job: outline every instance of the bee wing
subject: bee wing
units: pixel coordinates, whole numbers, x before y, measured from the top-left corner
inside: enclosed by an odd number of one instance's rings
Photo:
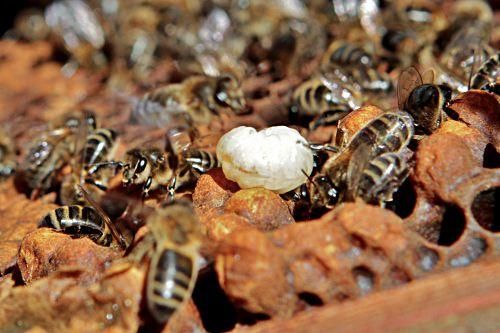
[[[372,150],[368,144],[361,144],[354,151],[351,156],[347,169],[347,192],[346,197],[351,200],[355,198],[358,189],[359,181],[363,171],[366,167],[373,156]]]
[[[400,75],[398,80],[397,89],[398,106],[400,110],[403,110],[406,101],[413,90],[416,87],[423,84],[422,78],[420,74],[416,68],[412,66],[404,70]]]
[[[90,206],[96,210],[103,219],[107,226],[110,230],[112,235],[118,242],[122,248],[126,249],[129,245],[126,240],[123,236],[117,229],[109,217],[100,206],[80,184],[78,187],[86,201],[88,202]]]
[[[349,105],[350,108],[355,109],[359,108],[361,106],[362,102],[361,96],[355,92],[352,88],[352,83],[349,79],[344,72],[334,66],[328,66],[320,69],[319,78],[324,85],[331,91],[333,98],[338,100],[340,104],[344,104]]]
[[[427,70],[420,76],[422,77],[422,81],[423,83],[427,83],[432,84],[434,81],[436,75],[435,74],[435,70],[432,68],[431,68]]]

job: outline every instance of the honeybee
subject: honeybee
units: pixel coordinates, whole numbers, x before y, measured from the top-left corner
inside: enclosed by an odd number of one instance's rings
[[[72,166],[72,172],[63,179],[60,192],[60,199],[63,204],[70,204],[81,203],[83,199],[81,192],[77,189],[84,184],[93,185],[99,189],[105,191],[107,187],[108,174],[105,174],[102,169],[96,168],[95,165],[112,159],[116,148],[116,138],[117,134],[114,130],[105,128],[99,128],[85,136],[84,145],[82,149],[77,149],[77,152],[81,151],[80,161],[76,161]],[[91,191],[95,192],[98,190],[93,188]]]
[[[349,177],[348,182],[348,193],[346,196],[353,199],[359,197],[368,203],[377,204],[383,206],[385,202],[392,201],[394,192],[398,189],[407,177],[409,173],[409,168],[407,163],[406,156],[402,153],[387,152],[376,157],[367,164],[358,177]],[[348,168],[348,176],[352,173]],[[356,179],[355,183],[352,179]]]
[[[78,184],[79,189],[86,201],[87,205],[76,205],[62,206],[55,209],[46,214],[40,222],[39,227],[46,227],[61,231],[74,237],[88,237],[96,243],[103,246],[110,246],[114,238],[122,248],[126,248],[128,244],[124,237],[118,231],[110,219],[95,201],[91,198],[89,193]]]
[[[87,206],[72,205],[59,207],[51,211],[41,219],[40,227],[47,227],[62,231],[73,236],[80,237],[84,236],[89,238],[98,244],[104,246],[109,246],[112,240],[112,236],[103,218],[96,210],[91,207]]]
[[[14,173],[17,167],[16,159],[16,155],[14,143],[8,134],[4,130],[0,128],[0,180],[1,180],[10,176]]]
[[[225,75],[214,77],[200,75],[196,76],[192,76],[179,84],[170,84],[156,89],[151,92],[145,94],[134,107],[131,117],[132,122],[150,125],[162,126],[170,123],[172,119],[187,114],[194,123],[201,124],[209,123],[213,114],[219,114],[222,108],[228,107],[236,114],[241,114],[247,112],[246,104],[243,92],[238,82],[234,76],[230,75]]]
[[[444,120],[445,114],[443,110],[451,99],[452,90],[449,86],[432,84],[434,76],[433,71],[429,71],[424,74],[426,81],[431,83],[424,83],[422,77],[416,68],[410,67],[401,73],[399,78],[397,90],[398,102],[399,109],[408,112],[413,118],[415,129],[418,134],[424,134],[428,135],[438,129]]]
[[[49,126],[49,130],[33,140],[21,166],[22,174],[27,185],[32,191],[32,198],[36,198],[40,193],[44,193],[52,186],[59,175],[58,173],[64,166],[68,165],[77,153],[78,147],[78,138],[81,137],[81,133],[95,127],[95,118],[93,114],[89,112],[83,113],[70,113],[55,121]]]
[[[94,11],[89,7],[85,1],[79,0],[58,0],[48,5],[45,11],[45,20],[57,42],[61,44],[79,65],[92,68],[102,68],[106,63],[106,59],[104,55],[101,51],[105,44],[105,37],[103,29]]]
[[[160,324],[165,324],[175,312],[191,295],[197,276],[201,257],[199,251],[201,244],[201,236],[200,225],[191,204],[187,202],[177,201],[154,211],[146,220],[150,233],[133,250],[129,257],[138,262],[146,256],[150,258],[146,284],[147,306],[150,313],[156,322]]]
[[[146,4],[132,4],[131,8],[129,7],[119,8],[115,29],[118,31],[110,38],[116,38],[113,44],[117,58],[122,59],[134,78],[140,82],[146,80],[151,71],[154,66],[159,46],[159,36],[157,31],[160,20],[160,14],[153,6]]]
[[[196,176],[220,165],[213,153],[192,147],[192,134],[188,133],[189,128],[183,127],[169,129],[167,132],[167,140],[165,149],[153,148],[140,149],[136,148],[127,151],[123,161],[110,161],[98,162],[90,165],[89,173],[97,173],[102,167],[116,167],[122,169],[122,182],[125,186],[134,185],[141,185],[143,198],[147,197],[150,191],[161,190],[166,190],[172,199],[176,189],[184,185],[192,184],[196,180]]]
[[[382,54],[387,54],[388,62],[394,67],[408,67],[413,63],[421,45],[417,34],[412,30],[402,26],[395,26],[397,27],[387,28],[383,33],[380,40],[380,44],[383,50]]]
[[[360,45],[354,43],[350,43],[342,40],[338,40],[331,43],[326,51],[323,56],[321,61],[323,66],[331,64],[335,64],[341,66],[362,66],[373,67],[375,64],[373,57],[367,50]]]
[[[472,68],[476,62],[482,63],[488,59],[493,52],[488,43],[493,22],[493,12],[487,3],[483,1],[460,0],[456,2],[452,8],[454,19],[448,27],[439,34],[434,44],[433,51],[434,56],[437,60],[437,64],[440,70],[437,82],[450,84],[453,89],[459,92],[463,92],[467,90],[467,84]]]
[[[387,153],[400,153],[404,152],[413,136],[414,132],[413,120],[409,114],[405,112],[397,111],[399,112],[387,112],[380,115],[358,131],[345,147],[337,154],[329,158],[323,167],[323,171],[332,181],[339,190],[341,199],[353,200],[356,195],[365,192],[359,192],[358,188],[364,191],[364,187],[359,185],[361,180],[365,178],[365,169],[368,174],[371,169],[381,165],[381,160],[387,161],[380,157]],[[382,184],[389,181],[393,175],[393,170],[387,174],[381,173],[387,180],[383,179],[377,180]],[[402,173],[397,173],[398,177],[402,178],[406,174]],[[377,194],[384,192],[378,189]],[[370,201],[375,199],[370,197]],[[387,193],[383,194],[387,197]]]
[[[332,181],[327,175],[317,174],[308,178],[308,181],[292,191],[282,195],[285,199],[289,199],[295,202],[294,215],[297,219],[308,218],[313,218],[324,213],[324,212],[332,209],[337,203],[339,199],[339,194],[338,189]]]
[[[499,59],[499,53],[496,53],[487,60],[481,65],[476,73],[472,76],[471,80],[470,89],[480,89],[495,93],[500,94],[498,87],[498,78],[500,70]]]
[[[312,131],[319,126],[330,125],[334,124],[360,105],[359,96],[347,88],[337,84],[333,81],[328,81],[326,77],[316,76],[298,86],[293,93],[292,103],[289,109],[291,120],[314,117],[309,126]]]
[[[337,41],[332,43],[321,59],[321,74],[333,81],[337,81],[354,89],[365,94],[373,94],[377,95],[390,93],[393,89],[392,81],[388,75],[375,69],[376,64],[373,56],[360,46],[343,41]]]

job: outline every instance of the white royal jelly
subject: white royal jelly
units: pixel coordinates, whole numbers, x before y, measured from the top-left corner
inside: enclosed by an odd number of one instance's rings
[[[310,175],[313,168],[313,154],[306,141],[297,130],[284,126],[271,127],[257,132],[254,128],[243,126],[233,129],[220,138],[216,152],[226,178],[236,182],[242,188],[263,187],[278,193],[284,193],[294,189],[304,183],[307,179],[305,174]]]

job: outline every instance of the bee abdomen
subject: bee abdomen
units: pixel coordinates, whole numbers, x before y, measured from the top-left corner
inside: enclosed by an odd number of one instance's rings
[[[211,169],[221,166],[215,154],[204,150],[194,149],[190,149],[184,152],[184,159],[190,166],[194,171],[201,173],[205,173]]]
[[[393,153],[385,153],[372,160],[363,171],[359,183],[357,190],[358,195],[368,202],[375,202],[379,200],[385,201],[392,198],[393,193],[405,179],[407,174],[407,166],[403,156],[401,154]]]
[[[410,115],[405,112],[388,112],[375,119],[360,131],[352,141],[352,145],[367,144],[376,146],[375,149],[375,156],[385,152],[396,152],[407,146],[414,133],[413,121]]]
[[[358,46],[348,43],[341,43],[338,47],[332,46],[333,48],[329,58],[330,63],[340,65],[356,65],[373,66],[373,60],[370,54],[369,54],[362,48]]]
[[[85,165],[89,165],[97,163],[104,161],[110,152],[111,152],[116,140],[116,132],[110,129],[100,128],[87,137],[86,144],[84,150],[84,161]]]
[[[103,219],[92,207],[73,205],[59,207],[48,213],[42,220],[40,224],[41,227],[49,227],[77,237],[81,237],[85,236],[91,239],[98,244],[106,246],[110,244],[112,239],[111,235],[107,228]]]
[[[172,315],[190,295],[190,288],[192,284],[193,272],[193,264],[192,259],[180,253],[170,249],[163,249],[158,255],[154,256],[149,270],[147,291],[148,295],[148,306],[151,313],[155,320],[159,323],[165,323]]]
[[[487,86],[491,83],[496,81],[499,71],[499,54],[497,53],[484,62],[479,69],[476,74],[472,77],[471,84],[471,89],[482,89]]]

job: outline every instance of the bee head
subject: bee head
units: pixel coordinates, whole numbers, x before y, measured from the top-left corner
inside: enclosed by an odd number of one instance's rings
[[[127,155],[127,162],[124,167],[123,171],[123,175],[122,182],[126,185],[133,183],[137,184],[145,182],[148,177],[150,173],[150,166],[148,160],[140,151],[136,150],[131,150]]]
[[[230,75],[224,75],[217,79],[214,97],[217,103],[221,105],[226,107],[230,107],[236,114],[242,114],[248,112],[248,110],[244,96],[244,94],[237,80],[234,76]]]
[[[318,175],[313,178],[314,183],[316,186],[318,193],[322,200],[325,207],[329,209],[333,208],[337,203],[339,198],[337,189],[333,183],[330,178],[324,175]]]
[[[452,88],[449,86],[445,84],[440,84],[442,85],[438,85],[438,87],[443,97],[444,102],[446,103],[450,101],[452,96]]]

